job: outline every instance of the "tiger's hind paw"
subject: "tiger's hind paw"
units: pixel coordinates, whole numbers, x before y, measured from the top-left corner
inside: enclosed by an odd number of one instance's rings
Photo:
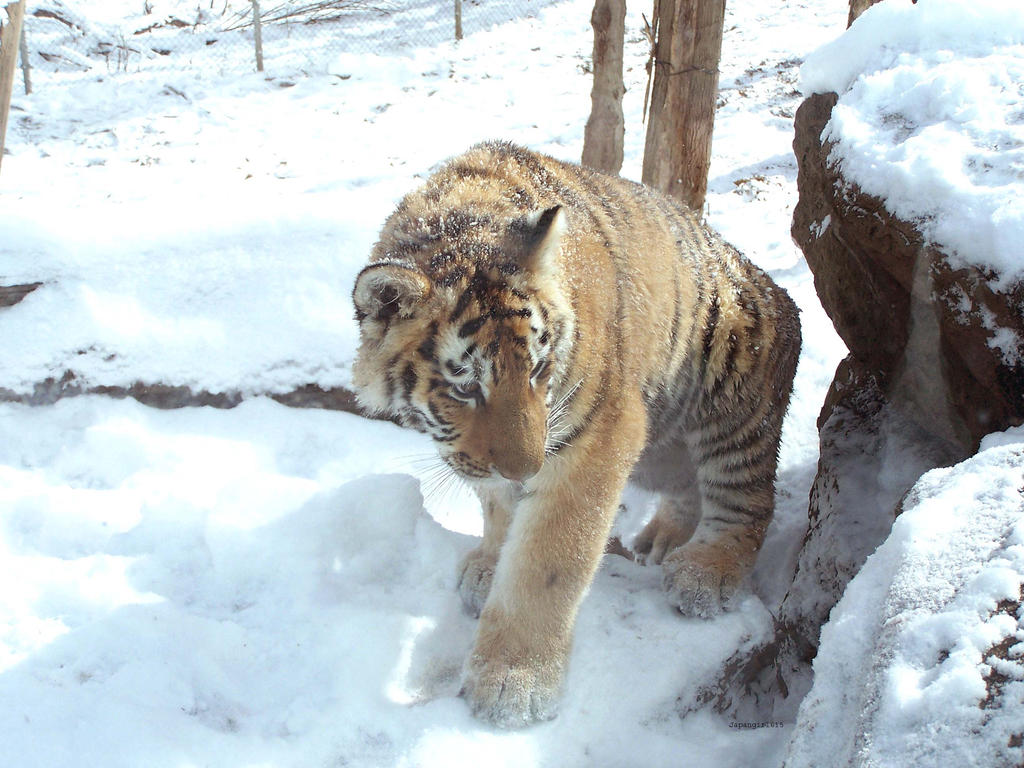
[[[663,562],[663,583],[669,600],[684,616],[710,619],[728,610],[731,602],[741,584],[745,571],[735,563],[724,563],[697,556],[692,546],[683,546],[670,554]]]

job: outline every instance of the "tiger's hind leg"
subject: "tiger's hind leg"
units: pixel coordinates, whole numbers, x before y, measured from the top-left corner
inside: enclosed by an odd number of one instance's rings
[[[716,616],[728,608],[731,600],[753,568],[767,525],[738,522],[730,524],[710,523],[706,512],[689,541],[669,554],[662,563],[664,584],[670,602],[684,615],[705,618]],[[712,506],[712,517],[717,518],[717,511]]]
[[[792,390],[801,342],[799,315],[795,304],[762,273],[749,267],[746,274],[752,282],[747,299],[742,308],[722,306],[716,316],[721,322],[706,329],[700,366],[703,391],[683,434],[696,471],[703,515],[689,542],[668,554],[662,563],[664,582],[670,601],[685,615],[710,617],[724,611],[753,568],[774,511],[774,490],[783,420]]]
[[[689,436],[690,449],[696,460],[702,510],[701,520],[687,543],[670,552],[663,561],[664,584],[670,600],[684,615],[708,618],[723,612],[753,567],[774,510],[774,484],[783,409],[767,414],[756,408],[735,429],[701,430]]]
[[[685,443],[678,439],[660,441],[647,447],[633,469],[630,481],[641,487],[659,494],[659,504],[653,517],[633,540],[632,547],[639,562],[649,565],[659,565],[670,552],[686,543],[693,533],[701,517],[701,501],[696,468]]]

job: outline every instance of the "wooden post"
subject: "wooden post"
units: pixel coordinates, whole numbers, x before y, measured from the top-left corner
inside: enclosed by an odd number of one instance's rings
[[[462,19],[462,0],[454,0],[455,37],[456,41],[463,39]]]
[[[623,164],[624,122],[622,99],[625,90],[623,80],[623,63],[625,0],[596,0],[591,19],[594,31],[592,109],[585,128],[582,163],[602,172],[618,174]]]
[[[13,84],[24,13],[24,0],[19,0],[6,6],[9,23],[2,26],[0,33],[0,165],[2,165],[4,146],[9,113],[10,102],[13,90]]]
[[[26,95],[30,95],[32,91],[31,83],[29,53],[27,43],[26,26],[23,23],[20,39],[20,53],[23,76],[23,82]]]
[[[718,72],[724,24],[725,0],[659,0],[656,19],[655,70],[643,164],[642,181],[679,199],[695,210],[700,210],[704,202],[711,156],[711,143],[718,87]]]
[[[263,72],[264,68],[262,39],[262,33],[261,14],[259,0],[251,0],[253,11],[254,33],[256,62],[257,72]]]

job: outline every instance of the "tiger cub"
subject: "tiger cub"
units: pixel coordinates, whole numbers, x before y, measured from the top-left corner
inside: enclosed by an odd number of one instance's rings
[[[668,599],[686,616],[710,617],[724,609],[752,567],[771,517],[780,433],[800,348],[799,312],[786,293],[701,223],[692,211],[648,188],[504,143],[483,143],[452,159],[400,203],[384,225],[367,267],[357,277],[353,296],[362,339],[352,374],[362,406],[432,435],[443,461],[476,489],[485,514],[484,540],[461,564],[457,587],[466,606],[480,618],[474,650],[465,664],[463,692],[475,714],[501,726],[514,726],[553,717],[569,651],[576,612],[597,568],[627,479],[662,493],[660,506],[633,546],[649,563],[661,564]]]

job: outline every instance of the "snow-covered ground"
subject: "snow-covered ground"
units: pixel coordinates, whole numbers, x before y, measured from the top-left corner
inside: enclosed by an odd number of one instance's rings
[[[345,414],[295,410],[261,399],[230,410],[155,411],[133,402],[82,397],[39,411],[17,406],[0,406],[0,505],[4,508],[0,576],[4,585],[0,666],[0,763],[12,766],[351,766],[608,765],[678,765],[682,754],[695,765],[749,765],[780,748],[783,731],[738,732],[706,715],[679,721],[674,704],[737,647],[760,639],[769,621],[757,598],[716,622],[686,621],[673,615],[662,594],[659,573],[610,556],[583,608],[560,718],[522,733],[500,733],[475,721],[457,695],[461,663],[471,644],[475,622],[464,614],[453,590],[457,560],[473,545],[471,537],[447,530],[423,512],[419,484],[407,474],[410,456],[432,450],[421,437]]]
[[[459,669],[475,628],[453,591],[455,563],[481,529],[477,504],[462,490],[431,486],[432,447],[424,437],[346,414],[295,410],[256,396],[232,410],[157,411],[133,402],[83,396],[45,407],[0,404],[0,765],[30,766],[776,766],[792,727],[753,729],[702,712],[680,720],[676,708],[726,657],[764,637],[793,568],[817,457],[816,416],[843,347],[818,303],[809,272],[789,236],[797,168],[790,147],[800,61],[845,28],[846,0],[767,0],[728,8],[707,212],[710,223],[789,290],[802,309],[805,345],[783,441],[777,511],[749,596],[736,612],[710,622],[681,619],[661,595],[659,572],[608,555],[582,609],[559,718],[522,732],[498,732],[473,720],[457,696]],[[505,137],[565,159],[578,160],[589,105],[590,1],[532,4],[533,15],[433,47],[346,55],[245,76],[181,69],[38,73],[33,96],[16,95],[0,184],[0,284],[43,281],[43,286],[0,315],[0,388],[24,394],[37,382],[72,369],[85,385],[167,384],[253,395],[347,384],[356,335],[348,292],[380,225],[397,199],[442,159],[481,139]],[[646,51],[639,6],[627,16],[626,177],[639,178]],[[618,530],[627,542],[650,511],[643,496],[632,492]]]

